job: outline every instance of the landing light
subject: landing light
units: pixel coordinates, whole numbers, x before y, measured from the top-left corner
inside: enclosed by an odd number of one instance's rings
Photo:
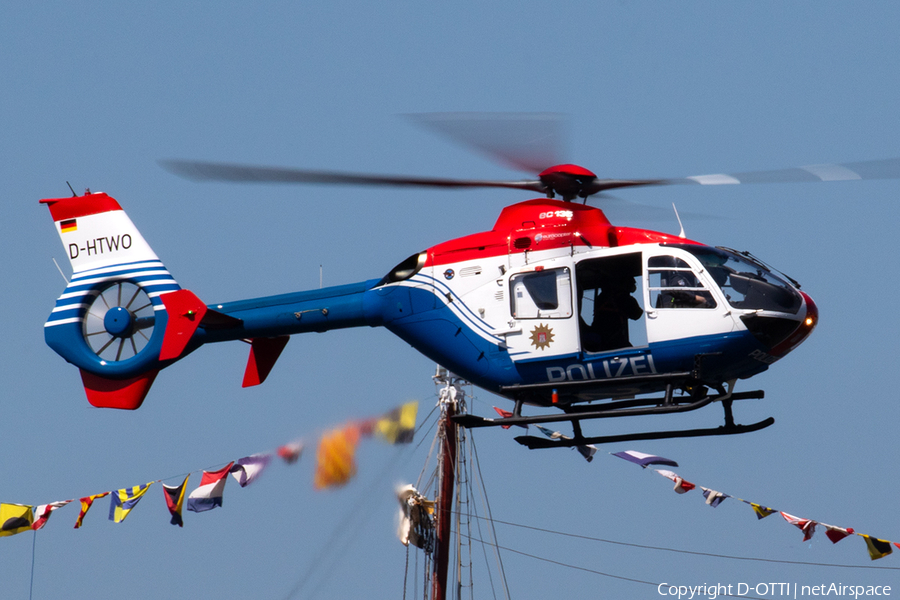
[[[816,320],[812,317],[807,317],[805,320],[805,326],[810,327],[814,325],[815,321]]]

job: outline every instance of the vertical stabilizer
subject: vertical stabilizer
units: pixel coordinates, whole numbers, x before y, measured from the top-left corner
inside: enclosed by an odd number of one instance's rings
[[[165,306],[159,296],[181,289],[115,199],[101,192],[82,196],[40,200],[48,207],[73,271],[70,282],[57,301],[45,326],[45,338],[49,346],[67,360],[81,369],[86,392],[92,405],[136,409],[146,394],[160,366],[160,349],[167,320]]]
[[[143,238],[116,200],[104,193],[96,193],[78,197],[40,200],[49,208],[75,275],[86,272],[127,263],[160,261],[156,255]]]

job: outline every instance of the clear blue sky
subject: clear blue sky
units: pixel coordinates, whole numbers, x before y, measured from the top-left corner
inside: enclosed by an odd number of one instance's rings
[[[68,188],[102,190],[118,199],[177,280],[209,303],[318,287],[321,264],[326,286],[378,277],[408,255],[446,239],[490,228],[502,206],[526,197],[514,191],[438,191],[196,184],[169,175],[155,161],[175,157],[330,169],[458,177],[512,177],[517,175],[411,125],[400,114],[439,111],[535,111],[567,114],[571,123],[568,159],[607,177],[671,177],[899,157],[900,9],[895,2],[464,2],[452,7],[339,0],[335,2],[11,3],[0,21],[0,212],[4,242],[0,375],[4,384],[0,501],[40,504],[143,483],[226,462],[418,398],[425,416],[434,402],[433,364],[384,330],[364,329],[294,337],[265,385],[240,389],[247,347],[238,343],[207,347],[160,374],[143,408],[133,414],[89,408],[77,372],[44,345],[42,326],[64,284],[51,259],[69,267],[42,198],[68,195]],[[626,223],[677,233],[669,208],[716,217],[684,219],[689,238],[751,251],[800,281],[821,309],[820,327],[796,352],[739,389],[766,389],[766,399],[735,405],[739,423],[774,416],[775,426],[747,436],[609,445],[591,465],[570,451],[529,451],[512,442],[513,431],[475,431],[480,462],[495,519],[615,541],[723,555],[851,566],[842,568],[746,561],[632,548],[497,524],[500,543],[514,550],[620,577],[686,585],[773,582],[900,586],[899,568],[900,553],[872,563],[858,536],[832,546],[821,531],[808,543],[777,515],[758,522],[750,508],[731,499],[711,510],[697,492],[676,496],[667,480],[605,454],[631,448],[675,458],[690,481],[802,516],[899,541],[897,457],[898,268],[895,260],[900,181],[625,190],[617,196],[666,211]],[[275,465],[246,490],[228,483],[223,509],[186,517],[184,530],[170,526],[158,484],[122,525],[108,522],[105,498],[74,531],[77,506],[60,509],[35,539],[34,598],[287,598],[369,598],[402,596],[405,552],[394,536],[394,484],[418,478],[430,440],[420,447],[396,450],[372,441],[359,447],[359,477],[343,490],[319,494],[312,489],[312,450],[295,466]],[[656,598],[656,588],[504,552],[503,561],[513,597]],[[25,534],[0,540],[0,576],[4,598],[28,597],[33,536]],[[686,416],[591,425],[593,433],[720,424],[715,407]],[[485,416],[506,402],[481,391],[471,409]],[[475,574],[479,597],[491,592],[483,568]]]

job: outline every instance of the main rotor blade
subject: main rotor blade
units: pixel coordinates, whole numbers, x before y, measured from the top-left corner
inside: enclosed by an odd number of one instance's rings
[[[544,193],[547,187],[539,180],[507,181],[465,180],[442,178],[376,175],[274,167],[266,167],[197,161],[177,160],[164,160],[159,163],[169,171],[177,175],[196,181],[222,181],[244,183],[290,183],[403,186],[458,188],[487,187],[529,190]]]
[[[827,181],[900,179],[900,157],[876,160],[837,164],[818,164],[786,169],[746,172],[730,174],[714,174],[693,176],[684,178],[660,180],[664,184],[685,184],[718,185],[764,183],[814,182]]]
[[[578,186],[577,196],[583,197],[609,190],[630,187],[685,184],[716,185],[891,179],[900,179],[900,158],[886,159],[838,164],[821,164],[785,169],[744,172],[729,174],[724,173],[665,179],[604,179],[594,178],[582,181],[583,175],[566,173],[566,165],[541,173],[541,179],[533,180],[507,181],[477,180],[364,174],[314,170],[181,160],[160,160],[161,166],[175,174],[196,181],[223,181],[245,183],[275,183],[373,185],[404,187],[475,188],[508,188],[547,193],[551,187],[565,198],[567,187],[556,180],[561,176],[565,183],[575,182]]]
[[[549,166],[561,163],[566,144],[565,119],[563,115],[552,113],[478,113],[459,112],[455,113],[436,113],[408,114],[408,118],[417,124],[447,137],[458,143],[475,149],[506,166],[528,173],[539,173]]]

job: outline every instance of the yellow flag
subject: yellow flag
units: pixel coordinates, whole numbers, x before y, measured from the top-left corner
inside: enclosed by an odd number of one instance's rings
[[[377,420],[374,428],[376,433],[383,438],[390,444],[407,443],[412,442],[416,424],[418,401],[412,401],[401,406],[386,414]]]
[[[753,507],[758,519],[764,518],[778,511],[755,503],[750,502],[749,504]]]
[[[118,490],[113,493],[111,501],[109,519],[116,523],[121,523],[128,515],[154,482],[150,482],[142,486],[135,486]]]
[[[877,560],[892,553],[891,542],[886,540],[879,539],[868,535],[858,534],[865,539],[871,560]]]
[[[356,474],[356,467],[354,458],[356,446],[359,439],[359,428],[355,424],[341,429],[330,431],[321,437],[317,451],[317,463],[313,486],[317,489],[340,486],[345,484]]]
[[[2,503],[0,506],[0,536],[9,536],[26,531],[31,530],[31,526],[34,520],[32,506],[26,505]]]

